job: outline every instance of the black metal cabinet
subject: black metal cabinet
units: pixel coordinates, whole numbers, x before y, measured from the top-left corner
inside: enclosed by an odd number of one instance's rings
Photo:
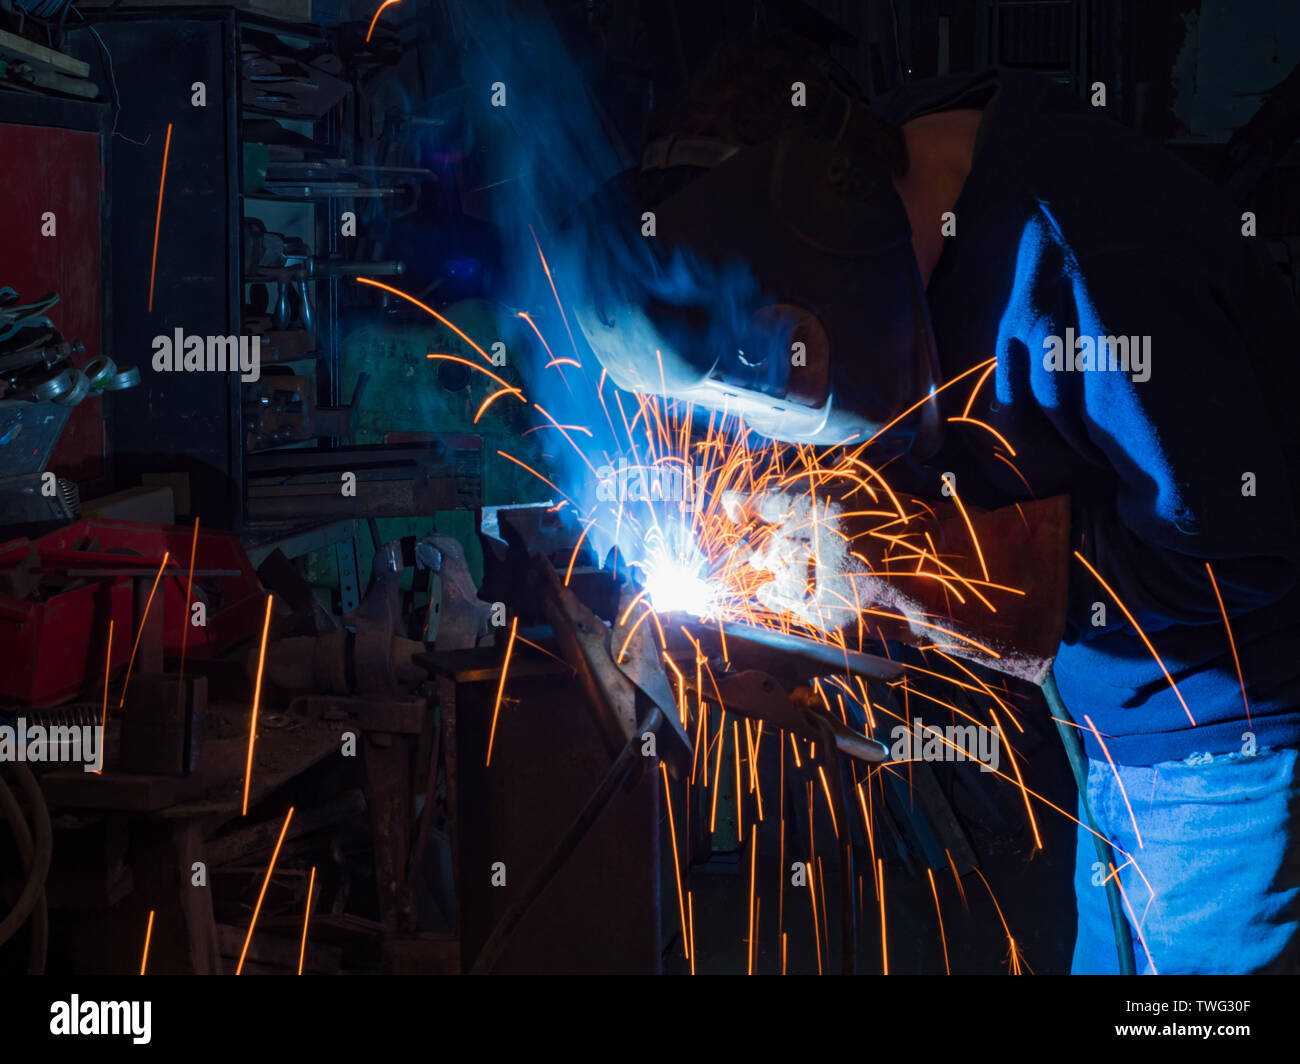
[[[188,472],[193,511],[211,526],[233,527],[239,519],[242,486],[237,375],[154,371],[154,337],[175,335],[222,336],[239,334],[238,241],[239,220],[236,23],[233,11],[189,11],[120,16],[70,29],[70,51],[89,62],[104,89],[116,84],[117,109],[108,176],[114,207],[103,255],[112,314],[104,349],[118,364],[139,366],[142,385],[118,395],[105,430],[115,482],[133,485],[144,472]],[[206,86],[206,107],[193,107],[191,85],[202,80]],[[159,193],[165,148],[168,164],[159,215]],[[156,266],[154,260],[155,220],[158,224]]]
[[[111,317],[104,349],[121,365],[140,366],[141,387],[119,394],[107,430],[107,448],[116,484],[137,484],[143,472],[183,472],[189,474],[192,512],[208,526],[242,529],[244,525],[243,385],[238,372],[160,372],[153,367],[155,337],[239,337],[245,290],[240,256],[243,197],[242,119],[258,112],[241,98],[240,35],[249,28],[311,42],[323,40],[328,32],[315,26],[289,24],[231,9],[177,8],[86,14],[88,22],[69,27],[69,51],[92,64],[92,76],[116,97],[115,127],[108,178],[113,198],[111,228],[103,250]],[[319,298],[317,345],[312,368],[320,402],[337,401],[337,284]],[[337,204],[317,206],[316,248],[331,250],[325,217]],[[341,126],[337,114],[316,121],[312,134],[326,140]],[[206,98],[197,106],[197,83]]]

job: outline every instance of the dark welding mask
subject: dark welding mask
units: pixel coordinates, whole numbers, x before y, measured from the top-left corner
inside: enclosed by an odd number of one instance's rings
[[[576,319],[612,382],[627,390],[668,395],[703,408],[739,415],[750,429],[777,439],[825,445],[866,441],[895,419],[901,420],[873,446],[873,452],[909,450],[923,457],[938,447],[940,420],[932,395],[939,372],[924,291],[912,249],[910,225],[886,166],[848,148],[841,138],[799,134],[745,148],[694,136],[652,144],[640,173],[620,175],[596,200],[601,206],[586,211],[588,299],[576,303]],[[689,177],[661,199],[639,194],[648,171],[675,169]],[[653,213],[654,236],[641,236],[646,211]]]

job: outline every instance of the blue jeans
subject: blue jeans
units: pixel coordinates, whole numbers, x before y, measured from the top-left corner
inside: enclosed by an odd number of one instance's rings
[[[1087,790],[1096,826],[1125,854],[1115,853],[1139,974],[1292,973],[1300,972],[1300,750],[1263,749],[1253,755],[1207,755],[1150,766],[1126,766],[1090,761]],[[1078,829],[1075,888],[1078,910],[1078,930],[1072,964],[1073,974],[1115,974],[1119,971],[1113,929],[1103,883],[1110,870],[1102,870],[1090,831]]]

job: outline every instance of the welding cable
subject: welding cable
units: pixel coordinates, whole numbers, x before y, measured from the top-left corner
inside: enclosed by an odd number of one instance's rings
[[[1116,869],[1114,853],[1109,843],[1099,830],[1092,813],[1087,797],[1087,762],[1081,740],[1066,711],[1053,675],[1049,673],[1041,686],[1049,710],[1057,725],[1076,784],[1087,825],[1091,829],[1098,859],[1107,870]],[[1106,880],[1106,892],[1116,943],[1120,975],[1136,975],[1136,964],[1131,932],[1123,907],[1119,886],[1118,872],[1111,871]]]
[[[31,807],[35,831],[34,849],[32,835],[22,811],[11,789],[0,778],[0,808],[13,833],[23,865],[28,867],[28,879],[13,909],[0,923],[0,945],[8,941],[19,929],[35,909],[32,931],[34,937],[30,957],[33,972],[43,970],[48,930],[45,886],[52,855],[52,830],[48,807],[34,776],[25,764],[11,763]]]
[[[26,818],[10,788],[0,778],[0,807],[11,826],[19,852],[19,856],[24,874],[30,875],[34,867],[34,843]],[[43,974],[48,944],[48,907],[46,894],[43,890],[30,917],[30,929],[28,974]]]
[[[571,856],[607,807],[633,766],[641,760],[642,735],[659,727],[665,718],[658,706],[654,706],[647,713],[610,767],[604,778],[554,849],[534,874],[519,897],[507,908],[488,937],[475,960],[470,974],[489,974],[493,971],[511,936],[527,912]]]

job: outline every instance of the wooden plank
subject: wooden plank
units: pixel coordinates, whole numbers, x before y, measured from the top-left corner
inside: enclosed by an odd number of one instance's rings
[[[106,770],[101,776],[75,769],[50,772],[41,776],[42,788],[50,804],[56,807],[72,807],[130,812],[148,812],[157,810],[202,791],[204,784],[197,775],[185,777],[120,773]]]
[[[63,93],[93,100],[100,94],[97,84],[85,79],[67,75],[24,61],[15,61],[10,68],[11,76],[20,82],[40,88],[50,89]]]
[[[166,809],[165,817],[179,819],[239,811],[242,798],[242,782],[247,746],[247,738],[209,739],[203,742],[198,771],[186,776],[136,774],[105,770],[101,776],[78,769],[59,770],[41,775],[43,792],[52,806],[130,812],[154,812]],[[252,803],[340,748],[339,732],[346,730],[345,722],[326,723],[315,722],[291,731],[269,729],[260,735],[255,749],[252,794]]]
[[[208,6],[230,8],[262,13],[287,21],[311,22],[311,0],[220,0]],[[134,9],[145,8],[164,8],[180,6],[194,6],[192,0],[134,0],[130,6]],[[110,6],[114,0],[85,0],[79,7],[87,9],[102,9]]]
[[[75,77],[86,78],[89,74],[89,64],[6,31],[0,30],[0,52],[16,55],[43,63],[57,70]]]

